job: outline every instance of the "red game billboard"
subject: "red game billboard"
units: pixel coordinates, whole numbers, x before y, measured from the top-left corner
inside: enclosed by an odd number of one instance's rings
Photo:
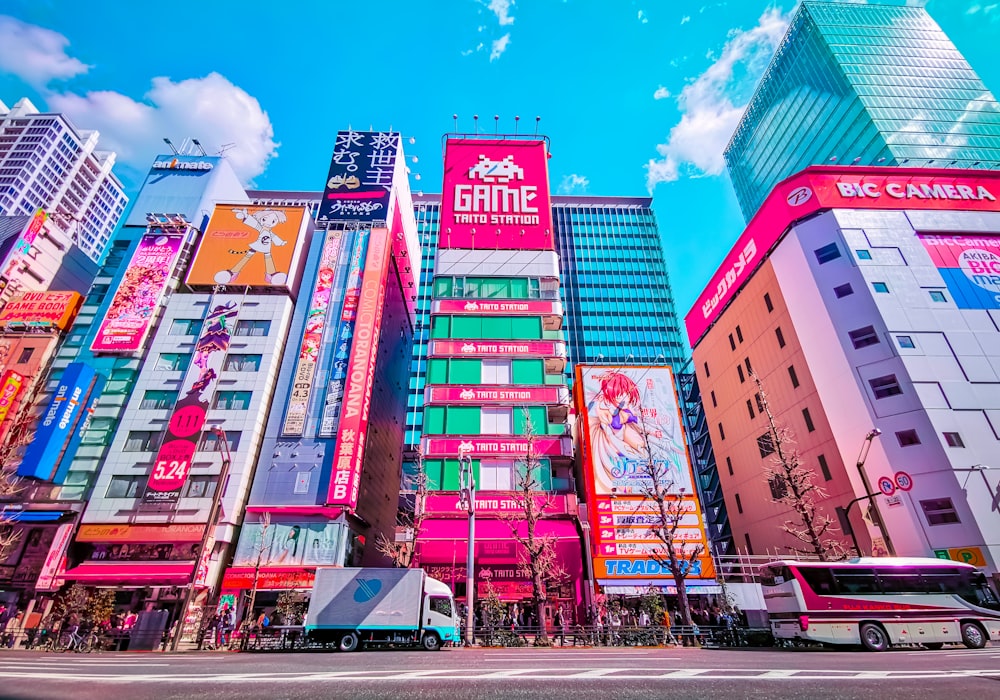
[[[547,143],[542,140],[480,139],[448,139],[446,146],[439,240],[439,247],[465,249],[554,250],[547,164],[548,155]]]

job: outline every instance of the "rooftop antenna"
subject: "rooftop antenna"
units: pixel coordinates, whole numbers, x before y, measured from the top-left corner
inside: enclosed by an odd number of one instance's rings
[[[218,152],[218,156],[225,157],[226,152],[236,147],[238,145],[234,142],[230,142],[232,143],[223,144],[220,148]]]
[[[163,140],[168,146],[171,150],[174,155],[179,155],[177,148],[173,145],[170,139],[164,136]]]
[[[520,119],[520,117],[519,116],[515,116],[515,136],[517,136],[518,130],[518,123]]]
[[[191,143],[195,146],[202,156],[208,156],[204,148],[198,139],[192,137]]]
[[[499,115],[495,115],[494,117],[495,121],[495,135],[498,135],[498,131],[499,125],[498,127],[499,121]]]
[[[455,126],[454,129],[457,134],[458,130],[458,117],[457,113],[453,114],[453,118]]]
[[[541,118],[540,116],[536,116],[535,133],[534,135],[537,136],[538,132],[539,123]]]
[[[478,135],[478,116],[476,113],[474,116],[473,114],[474,123],[475,135]]]

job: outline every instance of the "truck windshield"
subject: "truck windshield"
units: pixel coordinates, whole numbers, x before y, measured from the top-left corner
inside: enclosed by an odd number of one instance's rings
[[[429,609],[434,612],[438,613],[447,617],[452,617],[452,603],[450,598],[433,596],[429,598]]]

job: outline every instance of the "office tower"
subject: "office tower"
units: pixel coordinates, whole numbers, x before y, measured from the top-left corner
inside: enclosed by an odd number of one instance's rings
[[[919,1],[873,0],[863,3],[840,0],[803,0],[724,153],[742,211],[748,222],[778,182],[812,164],[824,164],[928,167],[991,168],[1000,163],[1000,104]]]

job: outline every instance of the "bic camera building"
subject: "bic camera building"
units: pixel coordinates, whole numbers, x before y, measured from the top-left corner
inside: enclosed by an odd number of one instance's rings
[[[1000,175],[971,170],[813,166],[779,184],[761,207],[685,319],[736,542],[749,553],[779,553],[795,543],[781,530],[788,508],[774,503],[786,485],[764,475],[775,453],[751,370],[761,377],[770,409],[795,437],[797,450],[828,496],[819,504],[825,513],[842,523],[841,541],[848,553],[854,550],[853,533],[859,552],[948,558],[980,565],[996,574],[1000,565],[1000,463],[1000,273]]]

